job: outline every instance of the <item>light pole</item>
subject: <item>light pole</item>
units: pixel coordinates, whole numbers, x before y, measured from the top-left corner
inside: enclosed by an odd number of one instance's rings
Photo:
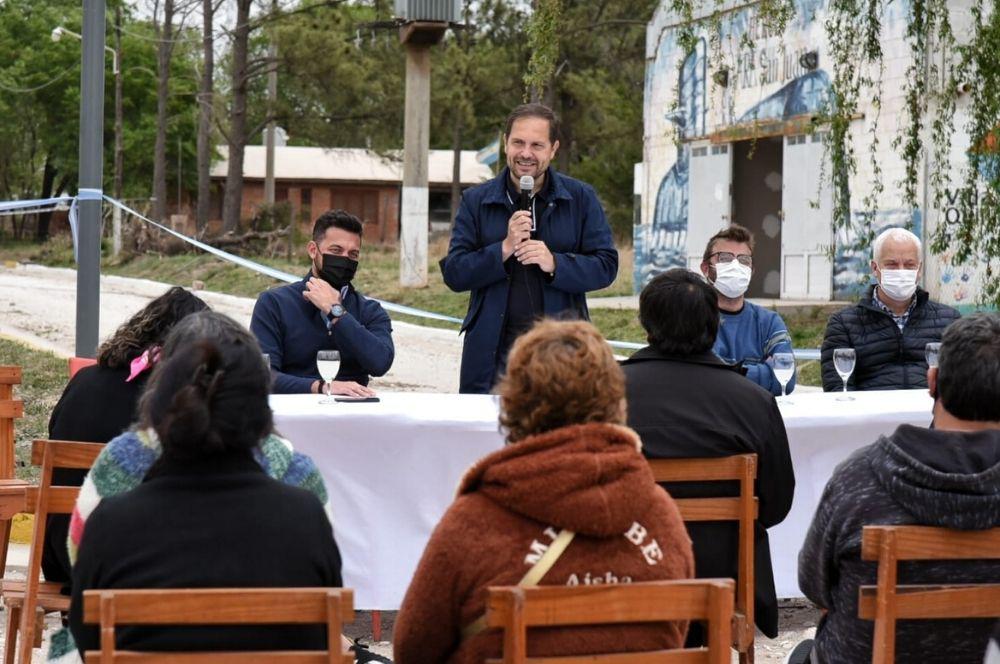
[[[105,0],[83,0],[83,35],[77,35],[61,28],[53,31],[52,38],[57,41],[64,33],[79,37],[83,41],[82,53],[79,145],[78,246],[76,330],[75,354],[80,357],[94,357],[99,335],[100,277],[100,255],[103,161],[104,71],[104,49],[112,50],[105,45],[105,29],[106,11]],[[118,72],[117,54],[114,54],[113,71]]]

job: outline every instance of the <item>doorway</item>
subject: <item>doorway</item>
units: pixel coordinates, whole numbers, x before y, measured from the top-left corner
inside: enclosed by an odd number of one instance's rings
[[[781,137],[767,137],[733,143],[734,151],[732,165],[733,178],[732,221],[747,228],[753,233],[755,239],[754,256],[754,273],[747,293],[748,297],[778,299],[781,291],[781,220],[783,177],[783,141]]]

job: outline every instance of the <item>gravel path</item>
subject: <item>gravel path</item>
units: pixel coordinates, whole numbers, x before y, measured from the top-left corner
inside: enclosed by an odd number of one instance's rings
[[[0,265],[0,334],[66,357],[74,355],[76,274],[75,270],[28,265]],[[424,327],[397,321],[393,323],[393,336],[396,348],[396,357],[392,368],[386,376],[373,380],[374,389],[452,393],[457,392],[462,339],[453,331]],[[104,339],[150,300],[163,293],[170,285],[153,281],[102,275],[99,338]],[[758,664],[780,664],[788,651],[800,640],[807,637],[818,619],[818,612],[802,600],[782,601],[779,637],[773,641],[758,634],[756,651]],[[201,291],[198,295],[214,309],[248,325],[254,304],[253,299]],[[361,613],[356,628],[368,635],[369,615]],[[387,655],[391,652],[391,644],[384,642],[375,646],[375,650]],[[391,615],[382,621],[387,628],[385,638],[390,638]],[[13,572],[23,574],[23,569],[12,559]],[[2,650],[3,621],[0,621],[0,650]],[[57,619],[51,616],[47,624],[55,626]],[[35,661],[44,661],[37,650]]]

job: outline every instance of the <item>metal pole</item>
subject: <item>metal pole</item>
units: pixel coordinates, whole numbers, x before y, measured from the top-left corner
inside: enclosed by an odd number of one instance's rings
[[[428,173],[430,114],[430,45],[418,43],[406,43],[406,86],[404,128],[404,164],[401,202],[400,263],[400,284],[409,287],[425,287],[428,283]]]
[[[115,57],[117,65],[114,69],[115,85],[115,103],[114,168],[114,175],[113,195],[116,200],[121,201],[123,181],[123,76],[121,68],[121,33],[122,15],[121,2],[115,6]],[[122,246],[121,209],[115,205],[113,213],[112,255],[116,257],[120,254]]]
[[[105,13],[105,0],[83,0],[83,33],[79,145],[78,258],[77,285],[76,334],[75,352],[78,357],[95,357],[99,331],[101,226],[103,159]]]
[[[265,202],[271,209],[272,216],[275,200],[274,162],[275,156],[275,130],[276,124],[273,117],[275,111],[277,94],[277,60],[276,36],[272,33],[268,56],[271,61],[271,65],[268,72],[267,95],[267,112],[271,119],[267,122],[266,133],[266,157],[265,188]],[[277,11],[277,0],[272,1],[272,13]]]

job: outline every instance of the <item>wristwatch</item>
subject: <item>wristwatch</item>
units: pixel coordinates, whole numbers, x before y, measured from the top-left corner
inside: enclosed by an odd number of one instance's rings
[[[329,313],[329,317],[333,319],[340,319],[346,312],[346,310],[341,303],[335,303],[331,308]]]

